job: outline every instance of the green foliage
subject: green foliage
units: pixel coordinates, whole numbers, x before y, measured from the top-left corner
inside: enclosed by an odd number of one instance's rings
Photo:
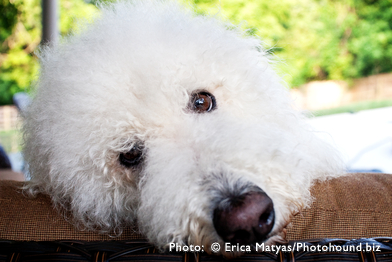
[[[183,0],[196,5],[196,9],[201,13],[213,10],[220,15],[232,21],[242,27],[248,28],[250,32],[260,37],[267,48],[273,47],[276,55],[286,62],[280,65],[290,74],[285,77],[290,86],[298,86],[310,80],[343,79],[350,79],[379,73],[392,71],[392,0],[348,0],[344,1],[328,0],[282,0],[278,1],[260,0],[228,0],[224,1],[214,0]]]
[[[371,1],[357,1],[355,4],[355,8],[358,19],[352,31],[352,40],[348,46],[349,50],[354,54],[354,66],[357,70],[357,76],[368,75],[392,71],[392,1],[388,0]]]
[[[17,10],[13,4],[12,4],[7,0],[0,0],[0,12],[3,16],[0,16],[0,42],[3,43],[6,38],[11,34],[13,28],[17,21]]]
[[[40,13],[38,0],[15,0],[13,1],[1,0],[0,5],[0,9],[2,13],[0,32],[1,41],[0,56],[0,104],[7,104],[11,102],[13,93],[26,89],[30,83],[33,76],[38,71],[38,65],[34,57],[33,52],[39,43],[40,26]]]
[[[24,91],[28,91],[38,72],[39,66],[37,59],[33,52],[37,50],[40,43],[41,35],[41,9],[40,0],[0,0],[0,11],[2,15],[0,21],[0,104],[8,104],[12,103],[12,95],[17,92]],[[76,20],[81,18],[93,16],[99,12],[94,5],[87,4],[82,0],[60,0],[60,31],[62,35],[66,35],[70,33],[72,28],[76,28]]]

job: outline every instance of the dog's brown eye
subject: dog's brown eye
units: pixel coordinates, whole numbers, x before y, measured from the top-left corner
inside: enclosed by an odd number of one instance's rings
[[[133,167],[138,165],[143,159],[143,146],[139,145],[135,145],[131,150],[125,153],[121,153],[119,157],[119,159],[120,163],[126,167]]]
[[[198,113],[210,112],[211,111],[216,108],[216,104],[215,97],[211,94],[207,92],[201,91],[203,92],[198,92],[193,94],[191,98],[191,101],[190,106],[192,110]]]

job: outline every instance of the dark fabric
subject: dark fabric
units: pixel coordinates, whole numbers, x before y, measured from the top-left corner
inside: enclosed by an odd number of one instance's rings
[[[10,169],[12,168],[11,163],[5,151],[1,145],[0,146],[0,169]]]
[[[186,262],[197,261],[227,261],[219,256],[209,255],[203,252],[198,253],[172,252],[160,253],[152,246],[144,241],[104,241],[96,242],[74,241],[30,242],[0,241],[0,262],[11,261],[25,262],[30,261],[121,261],[182,261]],[[283,245],[279,252],[244,253],[230,261],[289,261],[293,262],[300,261],[392,261],[392,238],[388,239],[364,239],[360,241],[336,240],[332,239],[324,240],[316,240],[308,242],[292,242],[284,247],[305,244],[308,248],[299,248],[292,251],[283,251]],[[333,252],[322,251],[323,247],[333,247]],[[313,247],[320,247],[319,251],[311,251]],[[375,249],[366,251],[366,247],[375,247]]]

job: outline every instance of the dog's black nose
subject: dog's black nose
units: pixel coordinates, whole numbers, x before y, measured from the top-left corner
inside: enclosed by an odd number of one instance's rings
[[[225,242],[238,243],[242,245],[251,244],[265,240],[267,236],[273,228],[275,217],[273,203],[270,197],[266,194],[262,192],[251,192],[232,200],[229,206],[219,207],[214,210],[213,221],[215,229]]]

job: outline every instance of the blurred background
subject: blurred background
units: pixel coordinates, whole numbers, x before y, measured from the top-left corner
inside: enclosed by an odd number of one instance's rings
[[[264,46],[277,59],[276,67],[286,82],[297,108],[312,116],[311,121],[320,134],[334,143],[342,153],[350,171],[392,172],[392,0],[282,0],[278,1],[262,0],[181,0],[184,4],[193,6],[198,13],[218,16],[233,23],[246,30],[248,35],[253,35],[262,39]],[[14,95],[21,92],[32,93],[39,71],[39,64],[36,53],[42,40],[42,8],[45,1],[56,3],[55,8],[58,34],[64,37],[78,30],[79,21],[93,21],[100,13],[97,1],[72,0],[0,0],[0,144],[9,158],[10,164],[3,166],[3,170],[11,168],[19,173],[25,171],[21,152],[21,134],[19,130],[22,120],[13,101]]]

